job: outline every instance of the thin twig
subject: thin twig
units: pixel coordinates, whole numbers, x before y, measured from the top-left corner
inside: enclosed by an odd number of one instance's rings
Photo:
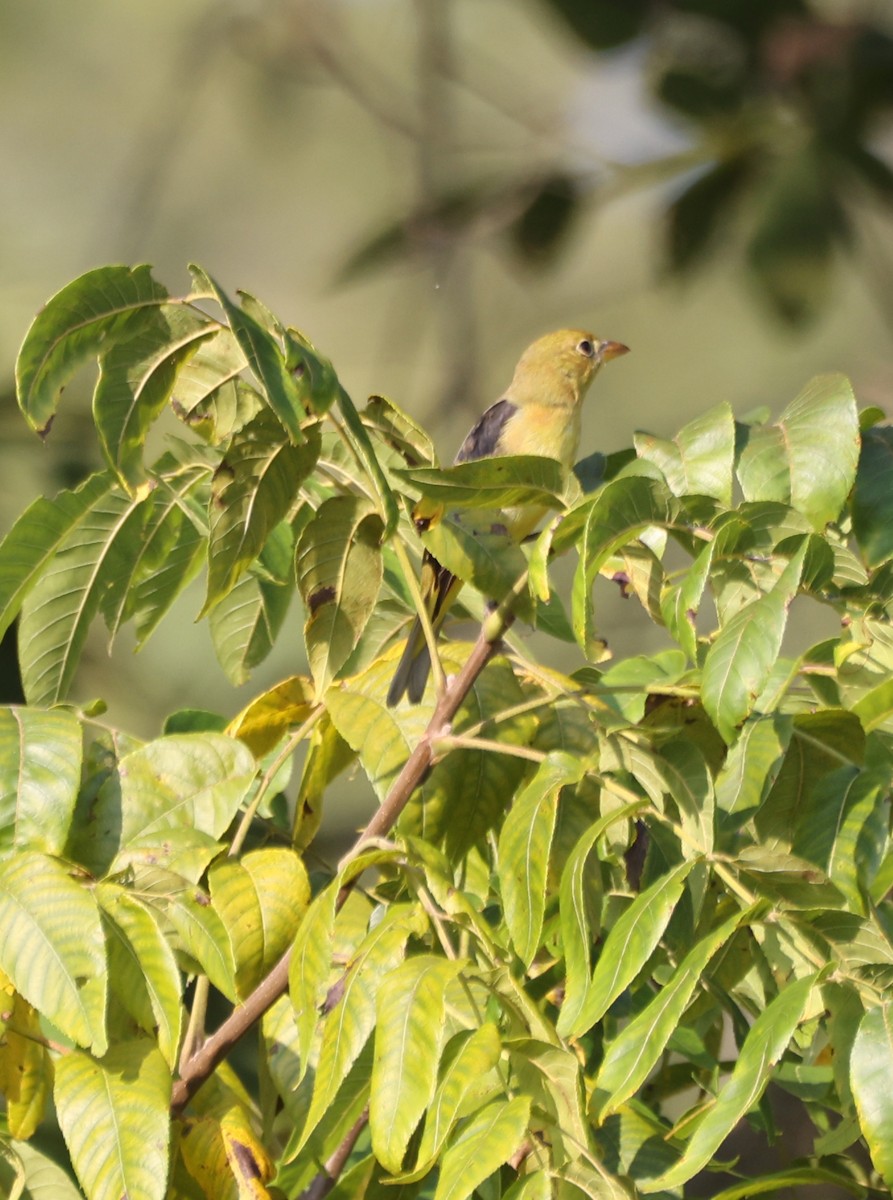
[[[439,758],[452,749],[465,749],[492,752],[520,758],[539,764],[546,760],[547,753],[533,748],[496,740],[464,735],[448,734],[436,741],[435,752]]]

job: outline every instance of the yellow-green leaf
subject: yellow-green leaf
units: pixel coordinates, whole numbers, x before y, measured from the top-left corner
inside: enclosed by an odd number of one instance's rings
[[[212,866],[209,877],[212,902],[228,933],[236,969],[235,980],[237,992],[242,999],[249,994],[281,957],[292,941],[310,899],[310,884],[302,861],[292,849],[277,847],[251,851],[238,860],[230,858],[222,859]]]
[[[889,1187],[893,1188],[893,1094],[889,1083],[893,1075],[893,1002],[888,1002],[870,1009],[861,1020],[852,1049],[850,1060],[850,1081],[861,1128],[867,1142],[874,1165]]]
[[[559,796],[562,786],[579,781],[586,764],[578,758],[562,751],[552,751],[540,765],[532,779],[515,798],[501,830],[498,847],[498,869],[505,918],[515,950],[525,967],[529,966],[537,951],[542,930],[550,849],[557,818]]]
[[[369,1114],[373,1151],[381,1164],[392,1173],[400,1172],[409,1141],[425,1109],[433,1098],[446,1018],[445,995],[447,986],[462,968],[460,963],[427,955],[409,959],[387,976],[378,988],[375,1046]]]
[[[101,1060],[75,1050],[61,1057],[57,1064],[54,1097],[59,1121],[77,1176],[90,1200],[120,1200],[125,1196],[149,1200],[165,1200],[169,1163],[171,1073],[162,1055],[148,1038],[118,1044]]]
[[[530,1100],[523,1095],[509,1100],[499,1100],[488,1106],[468,1121],[443,1156],[434,1200],[466,1200],[481,1183],[512,1157],[526,1135],[530,1116]]]
[[[296,551],[296,569],[299,588],[306,607],[305,638],[308,656],[318,695],[325,692],[355,647],[375,606],[383,575],[381,548],[384,524],[369,500],[354,496],[336,496],[324,502],[302,533]]]
[[[98,907],[84,881],[78,881],[73,870],[59,859],[34,852],[24,852],[0,864],[0,967],[13,983],[17,991],[74,1042],[102,1053],[106,1049],[105,1010],[107,977],[105,945]]]
[[[16,847],[60,854],[65,847],[80,781],[83,736],[80,725],[73,714],[60,710],[45,711],[23,707],[0,707],[0,855]]]

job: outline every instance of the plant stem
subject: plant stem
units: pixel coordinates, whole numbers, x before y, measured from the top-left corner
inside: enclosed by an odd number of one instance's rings
[[[470,736],[450,734],[438,739],[435,748],[438,758],[454,749],[462,748],[487,751],[517,757],[540,764],[546,759],[547,753],[530,748],[510,743],[504,743],[494,739],[489,739]]]
[[[324,1165],[323,1169],[300,1195],[299,1200],[322,1200],[332,1189],[348,1160],[358,1138],[368,1122],[368,1109],[366,1109]]]

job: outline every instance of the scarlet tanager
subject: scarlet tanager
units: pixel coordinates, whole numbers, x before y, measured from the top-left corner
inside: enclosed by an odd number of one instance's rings
[[[591,333],[575,329],[563,329],[540,337],[522,353],[511,383],[501,399],[487,409],[466,437],[456,456],[455,463],[504,455],[540,455],[558,460],[567,471],[574,465],[580,439],[582,402],[588,388],[603,363],[628,352],[628,348],[619,342],[601,340]],[[432,664],[421,621],[416,617],[387,696],[388,707],[396,705],[405,693],[412,704],[421,701]],[[421,592],[432,627],[437,632],[462,584],[427,551],[423,555]],[[542,506],[530,505],[502,510],[502,523],[510,537],[519,543],[532,532],[546,511]]]

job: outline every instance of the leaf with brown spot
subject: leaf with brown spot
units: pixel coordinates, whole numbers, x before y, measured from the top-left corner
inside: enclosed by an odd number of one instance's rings
[[[353,651],[375,607],[383,575],[381,540],[384,529],[382,520],[371,501],[357,496],[336,496],[324,502],[302,533],[296,551],[296,572],[299,588],[309,614],[304,627],[309,661],[318,696],[323,694]]]

